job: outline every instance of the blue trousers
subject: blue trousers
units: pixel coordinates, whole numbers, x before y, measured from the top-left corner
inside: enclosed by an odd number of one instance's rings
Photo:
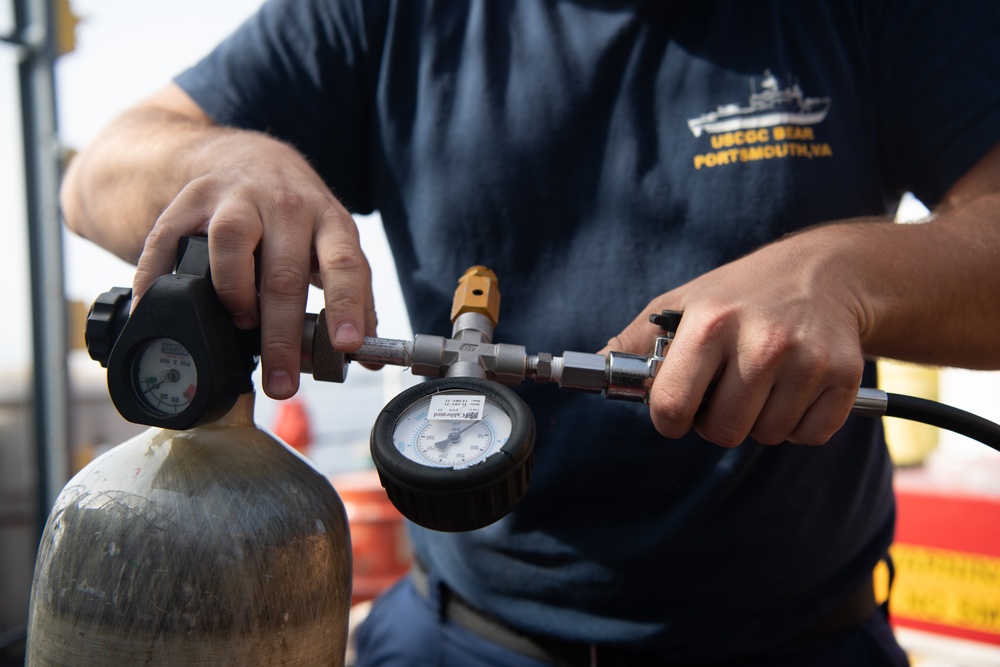
[[[444,618],[435,595],[428,599],[418,593],[408,576],[381,595],[374,603],[370,614],[357,631],[357,667],[550,667],[547,664],[495,644]],[[896,642],[883,612],[877,611],[866,623],[833,637],[772,659],[757,658],[745,663],[732,663],[741,667],[907,667],[909,663],[905,654]]]

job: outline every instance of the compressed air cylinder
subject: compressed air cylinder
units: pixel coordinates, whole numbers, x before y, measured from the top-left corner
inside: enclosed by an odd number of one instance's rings
[[[253,393],[242,395],[231,412],[222,420],[187,431],[152,429],[116,447],[84,468],[64,487],[50,515],[41,540],[32,587],[26,664],[30,667],[111,665],[118,667],[134,665],[171,667],[272,665],[297,666],[343,665],[351,594],[351,545],[344,506],[331,484],[302,457],[253,423]]]

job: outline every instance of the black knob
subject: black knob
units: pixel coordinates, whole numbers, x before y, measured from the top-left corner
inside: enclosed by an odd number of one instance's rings
[[[649,317],[650,322],[660,327],[662,331],[672,337],[676,332],[681,320],[682,315],[682,311],[664,310],[659,314],[651,314]]]
[[[131,303],[132,292],[130,288],[114,287],[110,291],[102,293],[95,301],[88,314],[85,332],[85,341],[89,355],[103,366],[107,367],[111,351],[127,321]]]
[[[509,513],[527,491],[533,467],[533,457],[536,431],[533,415],[528,407],[512,389],[489,380],[463,377],[433,379],[405,390],[387,403],[371,430],[371,454],[381,482],[391,502],[406,518],[423,527],[443,532],[463,532],[490,525]],[[510,433],[498,451],[473,465],[429,463],[409,457],[404,452],[407,446],[396,429],[402,417],[413,409],[422,409],[426,419],[427,409],[417,406],[430,397],[451,392],[480,394],[496,404],[510,421]]]
[[[343,383],[346,378],[348,368],[347,361],[344,354],[334,350],[330,341],[325,313],[325,309],[322,309],[316,318],[314,332],[311,343],[310,350],[311,368],[307,371],[312,373],[314,379],[320,381]]]

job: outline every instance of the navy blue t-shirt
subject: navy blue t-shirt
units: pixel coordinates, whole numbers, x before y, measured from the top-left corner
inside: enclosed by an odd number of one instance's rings
[[[525,345],[530,352],[595,351],[628,324],[652,298],[783,235],[820,222],[888,212],[907,189],[930,205],[1000,138],[1000,15],[995,2],[911,0],[720,0],[708,2],[270,0],[250,22],[177,82],[218,122],[268,132],[298,146],[351,211],[382,213],[415,332],[450,336],[449,307],[457,278],[471,265],[486,264],[498,273],[503,300],[496,340]],[[653,430],[645,407],[541,387],[522,388],[537,420],[536,468],[528,495],[510,516],[487,528],[458,535],[412,529],[416,552],[460,595],[517,628],[583,641],[627,644],[681,659],[707,660],[774,646],[816,620],[865,580],[891,541],[894,511],[890,467],[878,420],[854,418],[824,447],[756,445],[723,449],[692,437],[667,441]]]

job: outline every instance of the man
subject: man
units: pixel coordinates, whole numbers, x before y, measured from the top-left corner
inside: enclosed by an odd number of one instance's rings
[[[153,278],[170,270],[181,234],[208,235],[214,285],[240,327],[261,324],[264,391],[287,398],[297,390],[298,348],[307,283],[322,285],[334,347],[351,352],[376,331],[369,272],[349,211],[380,210],[416,332],[445,334],[453,281],[471,264],[486,264],[500,276],[505,303],[497,338],[543,352],[607,348],[647,354],[657,334],[647,315],[669,307],[685,315],[653,387],[648,409],[540,388],[523,388],[537,421],[536,465],[529,494],[510,516],[487,528],[457,535],[411,529],[418,571],[383,597],[360,632],[359,665],[535,665],[885,665],[906,663],[871,595],[870,574],[893,538],[891,469],[876,419],[847,418],[859,386],[875,385],[871,356],[977,368],[1000,368],[1000,261],[1000,12],[989,2],[486,2],[274,0],[204,61],[118,120],[73,163],[62,194],[68,226],[138,264],[134,287],[138,298]],[[889,225],[892,203],[907,189],[937,210],[933,222],[910,226]]]

